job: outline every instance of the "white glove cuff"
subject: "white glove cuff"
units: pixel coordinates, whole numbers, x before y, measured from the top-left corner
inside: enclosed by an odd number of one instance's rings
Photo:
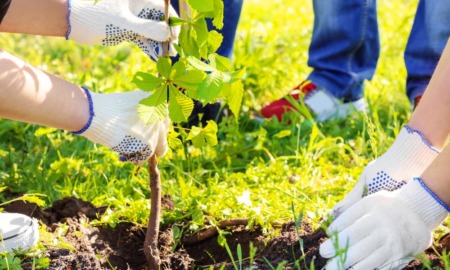
[[[141,100],[148,96],[149,94],[145,92],[132,92],[126,97],[120,97],[116,94],[98,94],[90,92],[87,88],[83,87],[86,93],[89,102],[90,118],[84,128],[74,133],[74,134],[81,135],[96,143],[98,143],[111,148],[117,146],[128,134],[123,133],[128,129],[121,126],[125,125],[133,125],[135,128],[131,130],[137,130],[137,134],[143,129],[136,125],[138,119],[136,114],[136,119],[124,119],[129,115],[133,115],[136,113],[132,113],[136,110],[136,105]],[[147,132],[151,133],[153,129],[149,128]],[[143,134],[144,136],[148,134]]]
[[[69,11],[67,19],[68,27],[68,31],[66,35],[66,39],[76,40],[78,42],[86,44],[101,44],[101,42],[105,37],[105,30],[106,24],[102,21],[96,20],[99,14],[103,12],[102,8],[98,5],[94,4],[94,1],[72,0],[68,0]],[[98,40],[92,40],[92,37],[97,37]],[[88,35],[85,33],[89,33]]]
[[[437,156],[440,151],[431,145],[420,131],[414,130],[406,125],[402,129],[394,142],[387,152],[382,157],[385,163],[383,167],[389,172],[395,172],[400,170],[390,169],[388,168],[394,166],[397,168],[402,168],[401,173],[403,174],[398,176],[394,174],[390,176],[398,180],[408,180],[421,174]],[[405,172],[411,175],[406,175],[407,179],[405,179]]]
[[[420,220],[422,220],[427,228],[432,231],[438,227],[445,219],[450,211],[450,208],[432,191],[425,185],[421,178],[414,178],[414,181],[412,181],[401,189],[398,195],[399,199],[405,202],[405,204],[417,214]]]

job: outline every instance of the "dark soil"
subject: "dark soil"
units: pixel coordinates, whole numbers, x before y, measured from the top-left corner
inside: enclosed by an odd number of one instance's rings
[[[69,227],[62,240],[75,248],[71,250],[60,247],[48,247],[47,255],[51,260],[49,269],[67,270],[78,269],[147,269],[143,246],[145,235],[145,228],[129,223],[121,223],[114,228],[90,226],[87,222],[95,219],[104,212],[104,208],[96,208],[92,204],[73,198],[68,198],[54,202],[53,207],[43,210],[33,204],[21,202],[16,202],[5,207],[5,211],[25,214],[36,218],[48,226],[48,230],[53,233],[64,223]],[[298,269],[294,262],[300,258],[304,258],[298,262],[301,269],[310,269],[312,263],[316,269],[321,269],[327,261],[318,254],[319,245],[327,238],[324,230],[313,230],[309,223],[303,222],[298,233],[292,221],[282,225],[279,235],[269,237],[263,234],[259,227],[249,230],[242,226],[227,228],[232,233],[227,236],[227,243],[233,253],[233,257],[237,260],[236,250],[239,243],[242,248],[243,258],[248,258],[250,241],[257,250],[251,269],[271,269],[268,262],[275,267],[283,261],[287,261],[283,269]],[[225,264],[225,269],[234,269],[226,249],[217,244],[217,237],[213,237],[193,245],[178,245],[176,250],[172,252],[172,228],[167,226],[161,229],[159,241],[163,269],[207,269],[211,266],[216,270]],[[437,251],[450,250],[450,236],[446,234],[434,247]],[[434,267],[443,268],[443,263],[431,249],[426,251],[426,256]],[[423,269],[421,262],[415,260],[404,269]],[[167,210],[174,207],[169,197],[164,197],[163,203]],[[32,269],[26,262],[23,269]],[[298,235],[302,238],[302,249],[300,245]],[[249,266],[248,259],[244,261],[244,266]]]

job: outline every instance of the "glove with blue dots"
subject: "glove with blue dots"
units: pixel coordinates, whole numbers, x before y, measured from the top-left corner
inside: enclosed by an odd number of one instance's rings
[[[143,99],[148,97],[150,93],[141,91],[137,91],[122,93],[100,94],[92,93],[88,89],[84,88],[89,101],[90,113],[90,119],[83,129],[74,133],[85,137],[94,142],[106,146],[119,153],[119,160],[124,161],[132,162],[137,165],[141,165],[149,158],[155,154],[158,156],[163,156],[167,149],[167,139],[166,135],[169,128],[170,122],[169,117],[162,121],[145,125],[143,121],[139,118],[137,111],[137,105]]]
[[[438,155],[439,151],[428,142],[421,132],[412,129],[407,126],[404,126],[392,145],[387,152],[377,159],[369,163],[361,174],[359,181],[350,193],[332,209],[332,216],[337,217],[348,208],[364,197],[382,190],[391,191],[397,190],[408,182],[412,178],[420,175]]]
[[[68,16],[68,30],[66,38],[85,44],[112,46],[125,42],[134,43],[146,53],[152,60],[156,61],[162,54],[163,41],[171,40],[169,47],[169,54],[174,56],[175,51],[172,45],[177,40],[179,32],[179,27],[170,27],[163,21],[164,15],[164,1],[160,0],[101,0],[96,3],[92,0],[68,0],[69,9]],[[177,17],[176,11],[170,6],[169,11],[169,17]]]

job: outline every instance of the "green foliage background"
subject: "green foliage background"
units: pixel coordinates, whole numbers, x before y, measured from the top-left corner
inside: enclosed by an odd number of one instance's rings
[[[180,143],[173,133],[169,139],[172,149],[159,163],[162,174],[163,194],[169,194],[175,203],[175,210],[164,212],[163,222],[185,222],[187,229],[197,230],[204,226],[206,219],[214,221],[229,218],[246,217],[268,229],[276,222],[292,220],[291,202],[298,209],[304,209],[306,216],[318,223],[321,217],[354,186],[364,166],[386,150],[410,115],[410,106],[405,95],[405,70],[402,56],[411,26],[416,7],[409,1],[379,1],[379,20],[382,42],[382,52],[375,78],[366,84],[365,96],[370,105],[370,113],[317,125],[294,113],[283,124],[275,121],[260,122],[251,117],[266,103],[283,96],[304,79],[310,70],[306,64],[313,19],[311,1],[277,0],[264,1],[246,0],[235,44],[234,69],[247,67],[244,97],[239,122],[232,117],[219,124],[219,140],[216,146],[197,149],[186,142]],[[116,155],[107,149],[67,132],[0,119],[0,187],[6,188],[0,195],[4,199],[16,197],[23,193],[42,193],[48,206],[54,201],[69,196],[74,196],[91,202],[98,206],[107,205],[115,209],[107,212],[100,221],[113,225],[122,220],[146,224],[149,207],[148,173],[144,168],[134,177],[135,166],[117,161]],[[0,34],[1,48],[49,72],[98,92],[128,91],[137,88],[131,81],[138,71],[156,71],[156,66],[134,46],[124,45],[112,48],[83,46],[60,38],[35,37],[10,34]],[[182,137],[188,131],[178,130]]]

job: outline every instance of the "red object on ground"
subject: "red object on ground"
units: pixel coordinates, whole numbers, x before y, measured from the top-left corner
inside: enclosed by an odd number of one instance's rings
[[[295,108],[285,97],[275,101],[266,106],[261,110],[261,114],[266,118],[271,118],[274,116],[276,116],[280,122],[283,114],[287,112],[295,110]],[[317,87],[315,84],[309,81],[305,81],[300,84],[296,87],[293,90],[289,95],[294,99],[298,101],[314,91]]]
[[[419,104],[422,98],[422,95],[417,96],[414,100],[413,109],[414,110],[415,110]]]

